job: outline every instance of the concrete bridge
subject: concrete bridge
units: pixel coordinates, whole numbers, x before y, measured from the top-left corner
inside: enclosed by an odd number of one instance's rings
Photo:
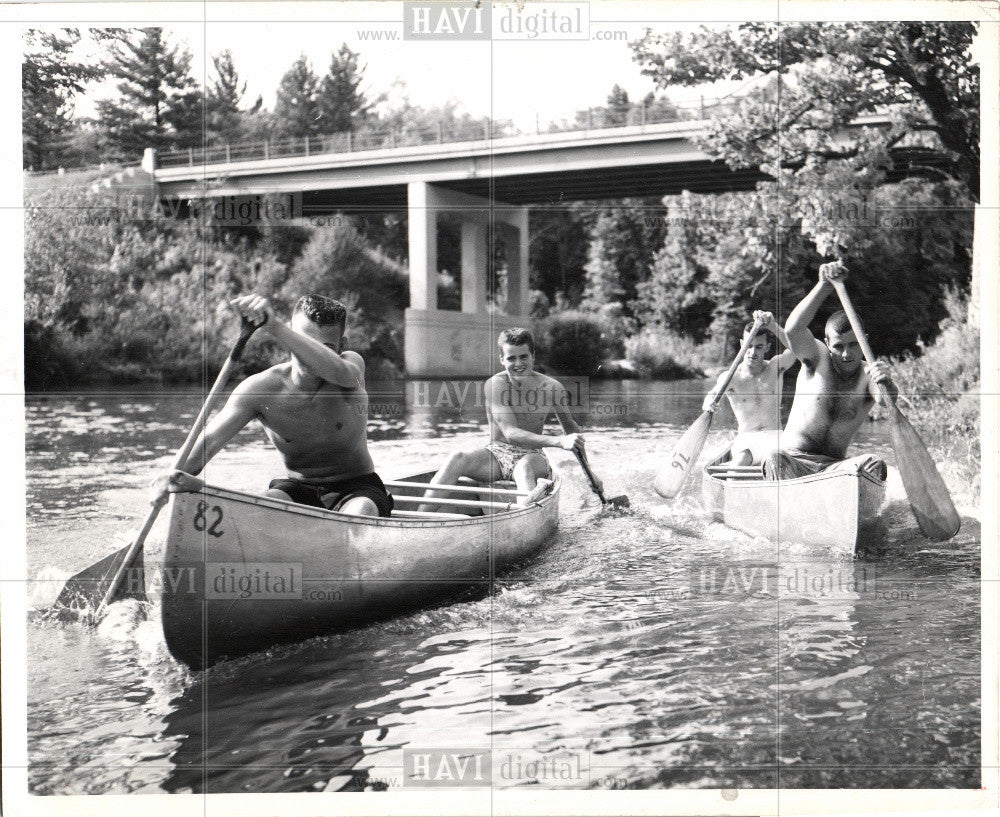
[[[405,364],[409,376],[482,376],[496,370],[495,338],[500,328],[528,324],[528,209],[531,204],[675,194],[686,190],[703,193],[748,190],[764,177],[758,170],[733,172],[698,149],[691,139],[706,127],[705,121],[681,121],[582,131],[481,139],[439,144],[327,152],[317,140],[311,152],[309,139],[298,155],[273,157],[265,145],[261,156],[234,155],[228,146],[199,154],[174,154],[158,164],[154,153],[148,150],[143,163],[160,198],[192,199],[245,198],[270,193],[300,194],[304,215],[405,211],[408,218],[410,305],[405,314]],[[446,218],[461,225],[461,312],[437,308],[437,253],[439,221]],[[487,285],[493,246],[500,239],[506,247],[506,305],[503,313],[487,310]],[[883,124],[882,116],[862,124]]]

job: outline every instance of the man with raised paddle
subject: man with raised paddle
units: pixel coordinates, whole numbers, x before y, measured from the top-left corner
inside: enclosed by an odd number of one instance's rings
[[[543,447],[558,447],[582,456],[585,452],[583,436],[569,409],[569,393],[557,380],[534,371],[535,342],[529,329],[505,329],[498,338],[502,371],[485,382],[484,388],[486,409],[491,441],[484,447],[452,454],[431,481],[431,486],[455,485],[462,476],[483,482],[512,479],[525,495],[520,498],[520,504],[530,504],[543,496],[551,487],[551,467],[543,452]],[[556,436],[543,433],[544,424],[554,413],[564,433]],[[424,498],[431,500],[448,492],[429,489]],[[433,511],[437,505],[430,500],[420,506],[419,511]],[[595,478],[595,491],[603,490],[600,481]]]
[[[784,372],[796,362],[795,355],[787,349],[788,343],[784,330],[776,322],[772,313],[758,310],[753,313],[753,320],[744,326],[743,341],[746,351],[743,360],[736,369],[731,381],[727,381],[727,372],[720,373],[716,386],[706,396],[702,407],[703,411],[714,412],[719,404],[719,393],[724,390],[737,421],[738,434],[731,446],[731,464],[740,466],[758,463],[779,444],[777,434],[781,427],[780,408],[782,379]],[[770,331],[786,349],[768,360],[769,342],[762,330]]]
[[[235,389],[223,409],[212,419],[179,469],[160,479],[170,491],[190,489],[195,483],[190,479],[246,425],[257,419],[283,458],[288,475],[271,481],[266,496],[350,514],[389,517],[394,502],[376,473],[367,446],[368,398],[364,381],[365,362],[356,352],[342,350],[347,308],[335,299],[309,294],[297,302],[289,326],[277,320],[267,299],[254,294],[231,300],[231,306],[246,320],[251,321],[290,353],[290,359],[246,379]]]
[[[771,453],[764,460],[764,477],[774,480],[790,479],[817,473],[845,459],[848,447],[876,402],[884,405],[883,388],[894,401],[898,393],[884,361],[873,361],[867,367],[860,343],[845,312],[836,312],[826,322],[824,343],[817,340],[807,328],[834,287],[847,281],[847,270],[840,261],[821,265],[817,283],[790,315],[785,327],[789,348],[802,364],[788,421],[781,437],[781,449]],[[887,465],[881,460],[864,464],[865,470],[884,479]]]

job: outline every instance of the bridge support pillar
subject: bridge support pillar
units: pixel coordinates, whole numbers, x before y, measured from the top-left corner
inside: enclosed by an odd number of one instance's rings
[[[499,369],[496,336],[505,328],[530,325],[530,320],[525,314],[528,307],[528,213],[526,209],[451,190],[424,182],[413,182],[408,185],[408,220],[410,283],[410,307],[405,314],[405,363],[407,375],[413,377],[486,377]],[[439,218],[446,214],[447,219],[459,222],[461,233],[461,311],[437,309],[437,231]],[[506,312],[488,308],[488,285],[494,241],[499,229],[504,229],[507,264]]]
[[[409,183],[408,194],[408,238],[410,305],[414,308],[428,310],[437,308],[437,211],[434,206],[431,186],[425,182]]]
[[[471,221],[463,221],[461,225],[461,312],[472,314],[481,314],[485,312],[486,298],[487,242],[487,225]]]

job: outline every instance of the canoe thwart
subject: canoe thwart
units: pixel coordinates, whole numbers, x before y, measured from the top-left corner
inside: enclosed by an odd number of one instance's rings
[[[395,481],[385,480],[384,484],[388,487],[409,488],[427,490],[432,487],[436,490],[465,493],[484,494],[499,494],[517,496],[527,496],[528,492],[520,491],[513,489],[482,487],[462,485],[438,485],[432,486],[428,483],[416,482],[399,480]]]
[[[424,512],[413,510],[398,510],[394,509],[390,518],[415,518],[465,520],[471,519],[466,514],[435,512]]]
[[[511,510],[518,506],[514,503],[507,503],[439,497],[409,496],[393,494],[394,503],[402,502],[415,504],[452,505],[460,507],[485,508],[504,510]]]

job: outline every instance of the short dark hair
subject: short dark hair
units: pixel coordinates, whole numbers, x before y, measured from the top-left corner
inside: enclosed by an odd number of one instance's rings
[[[345,332],[347,311],[345,305],[337,300],[316,294],[310,294],[300,298],[293,310],[293,314],[302,314],[314,323],[320,326],[339,326],[341,333]]]
[[[755,321],[750,321],[745,324],[743,331],[743,337],[747,337],[755,325]],[[757,336],[763,338],[769,347],[770,343],[770,339],[766,335],[764,332],[759,332]]]
[[[852,330],[852,325],[845,311],[839,310],[831,315],[828,319],[825,325],[825,334],[828,335],[832,331],[838,334],[842,334]]]
[[[523,345],[527,345],[531,354],[535,354],[535,344],[533,336],[529,329],[516,327],[503,330],[500,334],[497,341],[498,348],[502,349],[502,345],[510,345],[514,346]]]

